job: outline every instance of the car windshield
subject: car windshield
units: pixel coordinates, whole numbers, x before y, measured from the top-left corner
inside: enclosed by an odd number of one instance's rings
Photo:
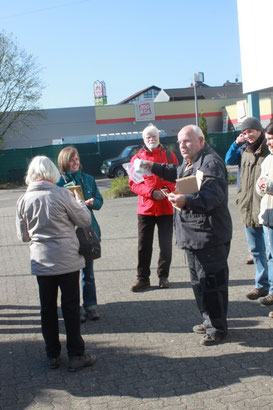
[[[127,146],[129,147],[124,148],[122,152],[120,153],[119,157],[123,158],[127,157],[130,153],[132,149],[132,146]]]

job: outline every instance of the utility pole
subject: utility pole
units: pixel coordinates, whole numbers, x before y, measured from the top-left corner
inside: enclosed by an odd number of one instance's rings
[[[204,73],[202,72],[196,72],[198,73],[194,73],[194,92],[195,110],[195,116],[196,124],[198,127],[199,123],[199,119],[198,106],[197,89],[197,83],[201,83],[204,82]]]

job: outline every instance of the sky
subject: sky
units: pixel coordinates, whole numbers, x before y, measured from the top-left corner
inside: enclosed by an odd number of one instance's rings
[[[188,87],[192,83],[195,72],[203,72],[206,85],[219,86],[228,80],[232,82],[237,78],[241,81],[241,70],[237,8],[237,0],[205,0],[84,0],[0,0],[0,31],[13,34],[21,48],[34,57],[42,69],[40,77],[45,86],[39,106],[44,109],[70,107],[78,107],[94,105],[93,84],[96,80],[105,81],[108,99],[108,104],[114,104],[147,87],[154,85],[164,89]]]

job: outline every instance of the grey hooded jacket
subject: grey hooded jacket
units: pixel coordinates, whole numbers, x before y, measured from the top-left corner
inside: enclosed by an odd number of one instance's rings
[[[91,222],[91,215],[83,200],[76,201],[69,190],[58,187],[54,184],[46,181],[38,181],[29,185],[26,192],[18,199],[17,204],[16,225],[18,238],[24,242],[30,242],[31,273],[35,275],[58,275],[77,271],[85,266],[85,259],[78,253],[79,247],[79,243],[75,231],[75,225],[82,227],[90,226]]]

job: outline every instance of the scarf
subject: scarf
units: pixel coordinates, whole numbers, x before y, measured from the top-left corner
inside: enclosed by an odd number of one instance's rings
[[[252,143],[248,143],[250,142],[246,141],[246,152],[253,153],[253,155],[262,143],[264,139],[264,134],[262,133],[257,140]]]

